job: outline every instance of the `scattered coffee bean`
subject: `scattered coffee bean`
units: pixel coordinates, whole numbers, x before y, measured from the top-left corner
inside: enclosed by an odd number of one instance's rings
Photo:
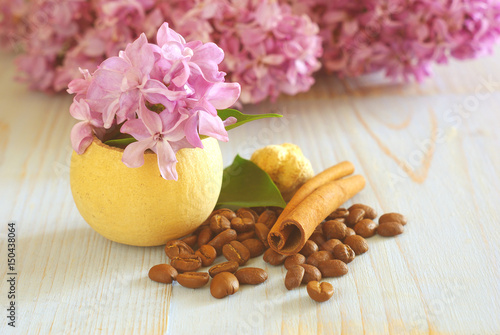
[[[309,264],[303,264],[299,266],[303,267],[305,271],[304,276],[302,280],[302,283],[307,284],[308,282],[316,280],[317,281],[321,281],[322,277],[320,270],[316,267]]]
[[[377,232],[378,234],[385,237],[390,237],[398,235],[403,233],[404,229],[403,225],[397,222],[384,222],[378,225]]]
[[[297,254],[286,257],[284,264],[285,268],[288,270],[293,266],[303,264],[305,264],[306,260],[306,258],[304,255],[300,254]]]
[[[148,275],[151,280],[162,283],[171,283],[175,280],[178,275],[178,273],[176,269],[170,265],[168,264],[159,264],[154,266],[149,270],[149,271]]]
[[[306,264],[308,264],[318,267],[318,266],[321,261],[333,259],[333,258],[332,254],[328,251],[317,251],[309,256],[308,258],[307,256]]]
[[[235,274],[236,277],[241,285],[247,284],[251,285],[255,285],[260,284],[267,280],[268,276],[267,272],[264,270],[260,268],[250,267],[246,267],[248,268],[239,269]]]
[[[180,240],[182,241],[192,248],[194,248],[196,245],[198,236],[196,235],[192,235],[185,237]]]
[[[338,208],[338,209],[331,213],[327,218],[329,220],[333,220],[341,218],[346,219],[349,213],[349,212],[347,209],[343,208]]]
[[[216,214],[218,215],[213,215],[210,220],[210,229],[216,234],[218,234],[226,230],[231,228],[231,223],[226,217]]]
[[[242,242],[248,239],[252,239],[256,237],[255,231],[254,230],[243,233],[239,233],[237,236],[236,240],[240,242]]]
[[[333,287],[330,283],[326,282],[319,283],[318,281],[312,281],[307,284],[307,291],[310,297],[314,300],[318,302],[324,302],[330,299],[333,295],[334,291]]]
[[[405,216],[399,213],[385,213],[387,214],[383,214],[379,219],[379,224],[386,222],[396,222],[404,226],[407,222],[407,220]]]
[[[171,259],[171,265],[179,272],[192,272],[197,270],[202,266],[202,262],[199,256],[191,255],[192,256],[180,257],[175,257]]]
[[[263,256],[263,260],[268,263],[272,265],[279,265],[283,264],[287,256],[281,254],[276,252],[272,249],[267,249],[264,254]]]
[[[250,258],[250,252],[241,242],[235,241],[231,241],[231,242],[223,246],[222,252],[225,258],[229,261],[236,261],[240,266],[245,264]]]
[[[165,247],[165,252],[167,256],[171,259],[178,257],[190,256],[194,254],[193,250],[189,245],[182,241],[178,240],[174,240],[167,242],[167,243]]]
[[[186,273],[179,274],[177,277],[177,282],[181,285],[188,288],[194,288],[192,289],[199,288],[205,286],[208,282],[210,277],[208,273],[206,272],[184,272]]]
[[[350,212],[355,209],[360,209],[364,210],[365,214],[364,213],[364,218],[372,219],[372,220],[376,218],[377,217],[377,213],[372,207],[362,204],[355,204],[348,208],[349,212]]]
[[[355,253],[354,252],[351,248],[350,246],[343,244],[338,244],[333,250],[333,255],[335,259],[338,259],[342,261],[347,264],[353,261],[355,257]]]
[[[241,208],[237,210],[236,215],[241,218],[248,218],[253,220],[253,222],[257,222],[259,215],[253,210],[249,208]]]
[[[238,280],[234,274],[227,272],[223,272],[218,274],[212,279],[210,287],[210,291],[213,297],[218,298],[216,299],[221,299],[229,295],[236,293],[239,289],[239,284]]]
[[[360,221],[354,226],[354,232],[355,230],[356,234],[361,236],[365,238],[368,238],[374,236],[376,232],[378,225],[376,222],[370,219],[364,219]]]
[[[215,236],[208,244],[212,246],[216,249],[218,255],[220,255],[222,251],[222,247],[226,244],[236,239],[237,235],[236,231],[232,229],[228,229],[224,231]]]
[[[336,259],[333,259],[329,260],[323,261],[319,263],[318,268],[320,271],[323,277],[327,278],[328,277],[337,277],[342,276],[348,273],[348,268],[346,264],[340,260]]]
[[[319,248],[326,242],[326,240],[322,232],[314,232],[309,239],[310,240],[317,244]]]
[[[268,227],[270,229],[271,229],[277,220],[278,217],[277,216],[275,212],[271,210],[265,210],[259,217],[257,221],[258,223],[262,223]]]
[[[348,227],[346,231],[346,239],[349,236],[356,235],[355,231],[351,228]]]
[[[194,254],[200,258],[202,262],[202,266],[208,266],[212,265],[215,260],[217,256],[217,252],[216,252],[215,248],[209,245],[202,245]]]
[[[310,240],[307,240],[303,248],[298,252],[306,257],[310,256],[313,253],[319,250],[319,249],[318,245],[314,242]]]
[[[261,223],[256,223],[255,226],[255,232],[258,239],[264,244],[266,248],[269,248],[269,246],[267,238],[270,230],[265,224]]]
[[[231,220],[231,228],[237,231],[237,233],[243,233],[253,231],[254,229],[255,222],[252,220],[254,219],[237,217]]]
[[[258,206],[260,207],[251,207],[252,210],[257,213],[257,215],[263,214],[262,213],[266,210],[268,209],[265,207],[264,207]]]
[[[232,273],[236,272],[239,266],[240,265],[236,262],[232,261],[228,261],[226,262],[220,263],[211,267],[208,272],[209,272],[209,274],[212,278],[218,274],[223,272],[227,272]]]
[[[327,241],[320,247],[320,250],[329,251],[327,252],[333,253],[333,250],[335,246],[342,243],[340,240],[336,239],[331,239]]]
[[[324,223],[323,227],[323,231],[325,236],[327,240],[334,239],[336,239],[341,240],[345,238],[347,227],[345,224],[339,221],[335,220],[329,220]]]
[[[229,209],[225,208],[221,208],[213,212],[212,213],[208,219],[209,223],[211,218],[211,217],[215,215],[221,215],[225,217],[230,221],[232,220],[232,218],[236,217],[236,213],[233,211]]]
[[[302,282],[305,272],[305,268],[299,265],[294,265],[288,269],[287,273],[285,277],[285,286],[288,290],[292,290],[294,288],[299,287]]]
[[[265,251],[266,250],[264,245],[260,240],[253,238],[249,239],[245,239],[242,243],[248,249],[250,253],[250,257],[253,258],[262,255]]]
[[[350,236],[344,240],[344,244],[348,245],[355,252],[356,256],[360,255],[364,253],[369,250],[368,244],[364,238],[362,236],[358,235],[352,235],[354,236]]]
[[[364,218],[365,212],[363,209],[359,208],[355,208],[355,209],[350,210],[347,218],[345,224],[350,227],[352,227]]]
[[[212,239],[214,235],[212,231],[209,226],[207,226],[200,230],[197,241],[198,246],[202,246],[208,243]]]

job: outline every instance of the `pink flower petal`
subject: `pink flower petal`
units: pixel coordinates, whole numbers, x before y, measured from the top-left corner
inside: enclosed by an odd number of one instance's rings
[[[128,144],[124,150],[122,157],[122,161],[127,167],[132,168],[136,168],[142,166],[144,163],[144,153],[147,149],[151,149],[155,145],[155,141],[151,138],[139,141]]]
[[[203,135],[209,136],[222,141],[227,142],[228,138],[227,132],[224,127],[222,120],[217,116],[213,116],[207,113],[200,112],[199,113],[199,133]]]
[[[71,131],[71,138],[72,146],[75,152],[79,154],[83,154],[89,145],[92,143],[93,139],[92,132],[92,128],[88,122],[84,121],[78,123],[74,125]]]
[[[216,83],[211,88],[206,99],[217,109],[224,109],[229,107],[233,105],[237,101],[239,97],[241,92],[241,88],[240,84],[236,83]]]
[[[161,141],[158,141],[156,147],[156,151],[158,158],[158,163],[161,174],[164,179],[171,180],[177,180],[178,176],[177,172],[175,168],[177,161],[175,153],[169,143],[165,140]]]

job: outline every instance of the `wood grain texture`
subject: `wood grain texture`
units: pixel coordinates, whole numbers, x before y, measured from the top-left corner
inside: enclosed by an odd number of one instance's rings
[[[320,75],[313,91],[293,97],[284,97],[277,102],[244,107],[246,112],[280,112],[286,116],[281,119],[265,119],[231,131],[230,142],[221,144],[225,165],[231,162],[237,152],[248,158],[255,149],[268,144],[292,142],[300,146],[317,172],[342,160],[351,160],[367,180],[367,186],[353,201],[373,205],[380,213],[392,211],[404,213],[410,219],[405,233],[397,238],[374,237],[369,240],[370,251],[350,264],[348,276],[329,280],[336,290],[332,300],[321,305],[310,300],[304,287],[288,292],[283,285],[284,268],[269,266],[260,259],[252,259],[248,265],[262,267],[269,271],[269,281],[256,287],[242,287],[238,293],[226,299],[216,300],[211,297],[208,286],[196,291],[179,286],[158,284],[146,278],[149,267],[166,261],[161,247],[147,248],[130,247],[107,241],[89,228],[75,208],[69,186],[70,129],[74,122],[67,111],[71,99],[66,96],[48,96],[30,91],[11,80],[15,73],[11,55],[0,54],[0,62],[6,70],[0,75],[0,260],[0,334],[280,334],[500,334],[500,140],[500,55],[438,68],[434,77],[422,84],[396,85],[375,76],[345,80]],[[6,328],[6,225],[9,220],[16,220],[18,244],[17,329]]]

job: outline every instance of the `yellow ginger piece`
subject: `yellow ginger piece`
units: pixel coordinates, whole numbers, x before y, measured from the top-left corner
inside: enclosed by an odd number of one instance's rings
[[[252,154],[251,161],[268,173],[280,191],[285,201],[289,201],[298,189],[309,179],[315,175],[310,162],[303,154],[300,148],[296,145],[287,143],[280,145],[270,145],[257,150]]]

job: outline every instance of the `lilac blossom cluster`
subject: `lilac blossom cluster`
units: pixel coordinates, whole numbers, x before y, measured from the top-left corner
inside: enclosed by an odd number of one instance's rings
[[[383,70],[388,77],[397,79],[402,78],[406,79],[415,78],[420,81],[430,74],[430,66],[434,63],[445,63],[451,58],[462,60],[475,58],[491,51],[493,45],[500,35],[500,1],[495,0],[315,0],[283,0],[291,5],[295,13],[307,13],[320,27],[320,34],[323,39],[324,54],[322,61],[324,68],[341,76],[352,77]]]
[[[218,66],[224,57],[224,52],[215,43],[196,41],[186,42],[183,37],[171,29],[164,23],[157,32],[155,44],[149,43],[145,34],[126,46],[125,50],[103,61],[93,73],[87,70],[81,70],[83,78],[74,79],[69,84],[68,92],[76,95],[69,111],[71,115],[81,121],[72,128],[71,139],[73,148],[79,154],[83,154],[96,136],[102,140],[109,134],[128,134],[136,140],[126,146],[121,160],[129,167],[138,167],[144,165],[144,151],[151,150],[157,154],[159,169],[163,178],[177,180],[178,176],[175,168],[177,151],[183,148],[204,148],[199,135],[209,136],[224,141],[228,140],[226,126],[237,121],[231,117],[224,121],[217,115],[217,109],[225,109],[234,104],[239,97],[241,88],[238,83],[225,82],[225,73],[219,70]]]

